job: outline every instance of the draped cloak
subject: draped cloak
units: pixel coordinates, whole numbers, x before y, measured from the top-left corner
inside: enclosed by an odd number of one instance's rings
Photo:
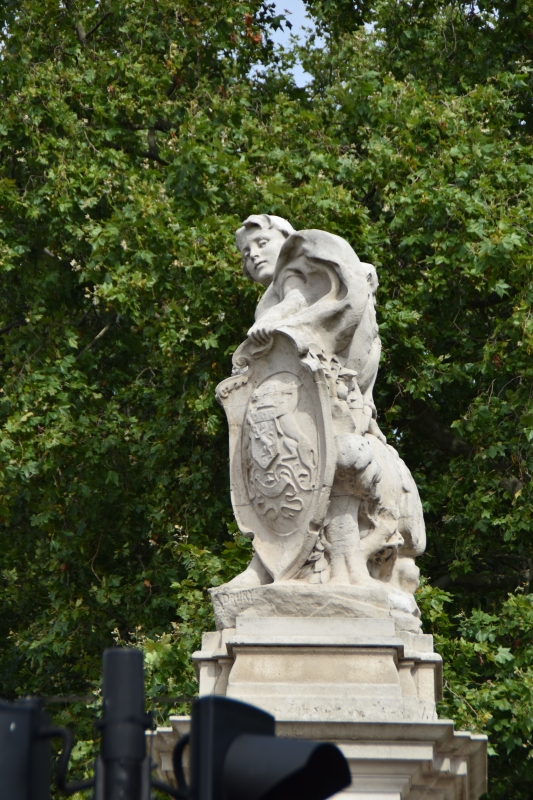
[[[323,353],[328,358],[336,356],[343,366],[358,373],[357,381],[368,403],[374,409],[372,394],[381,348],[376,322],[374,296],[377,285],[377,278],[373,266],[362,262],[348,243],[339,236],[320,230],[311,229],[296,232],[287,239],[280,251],[272,282],[258,306],[255,325],[249,333],[256,329],[284,333],[294,341],[301,357],[311,348]],[[267,353],[271,345],[259,344],[249,337],[234,354],[234,365],[238,371],[253,358],[258,358]]]

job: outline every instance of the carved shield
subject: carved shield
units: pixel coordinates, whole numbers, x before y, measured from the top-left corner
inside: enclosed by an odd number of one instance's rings
[[[275,580],[290,579],[302,567],[312,550],[326,514],[335,467],[335,459],[329,394],[321,362],[312,356],[300,359],[293,341],[287,335],[276,333],[272,349],[260,358],[252,359],[247,372],[224,380],[217,388],[217,398],[225,408],[229,424],[231,489],[234,514],[244,535],[253,536],[254,547],[265,567]]]

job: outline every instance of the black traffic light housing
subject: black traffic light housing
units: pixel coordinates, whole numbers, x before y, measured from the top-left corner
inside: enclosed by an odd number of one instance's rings
[[[34,698],[17,700],[14,704],[0,700],[0,795],[11,800],[50,800],[51,761],[51,747],[49,733],[51,729],[51,720],[42,710],[40,701]]]
[[[258,708],[220,696],[211,695],[199,699],[194,705],[192,711],[190,741],[190,787],[186,787],[179,764],[174,764],[180,790],[192,800],[296,800],[301,797],[307,800],[323,800],[351,784],[351,778],[347,762],[339,749],[332,744],[275,737],[275,718]],[[182,752],[186,739],[176,745],[176,755]]]
[[[275,722],[272,716],[252,706],[219,696],[210,695],[196,701],[193,707],[191,717],[190,748],[190,800],[226,800],[223,784],[224,770],[226,756],[233,742],[242,734],[252,734],[275,737]]]
[[[338,748],[330,743],[306,741],[245,734],[236,738],[230,747],[225,759],[223,781],[227,800],[294,800],[301,797],[307,800],[323,800],[351,784],[351,777],[346,760]]]

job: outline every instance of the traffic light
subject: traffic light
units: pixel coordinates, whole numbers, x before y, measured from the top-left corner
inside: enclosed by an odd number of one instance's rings
[[[33,699],[20,699],[14,703],[0,701],[0,797],[12,800],[50,800],[51,755],[50,737],[46,734],[51,730],[50,717],[43,713],[40,701]]]
[[[332,744],[275,737],[275,718],[258,708],[220,696],[207,696],[197,700],[192,709],[190,741],[190,788],[185,785],[179,762],[174,764],[180,790],[192,800],[299,800],[323,800],[351,784],[351,778],[347,763],[339,749]],[[177,754],[183,750],[186,739],[177,744]]]

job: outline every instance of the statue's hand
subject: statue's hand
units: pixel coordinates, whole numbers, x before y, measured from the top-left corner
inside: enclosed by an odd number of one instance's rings
[[[269,343],[273,333],[273,328],[265,324],[257,323],[249,329],[247,336],[252,340],[254,344],[261,345],[265,345]]]

